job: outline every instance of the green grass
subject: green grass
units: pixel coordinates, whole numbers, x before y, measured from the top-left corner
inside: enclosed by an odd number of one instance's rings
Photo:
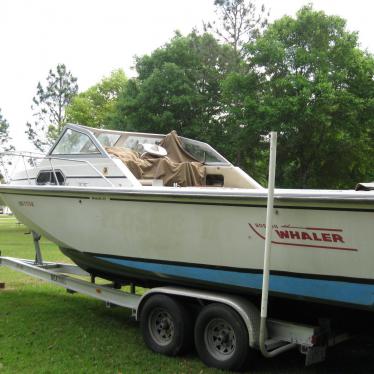
[[[202,364],[194,351],[187,356],[172,358],[153,353],[145,347],[137,323],[130,316],[130,312],[122,308],[107,309],[102,302],[77,294],[67,294],[64,289],[37,280],[21,273],[0,267],[0,282],[6,282],[6,288],[0,291],[0,374],[29,373],[158,373],[220,373],[220,371],[207,368]],[[266,360],[260,357],[252,368],[252,372],[261,373],[366,373],[374,372],[374,360],[372,356],[374,341],[368,339],[339,346],[330,350],[328,362],[307,368],[303,368],[303,356],[296,351],[290,352],[271,360]],[[24,258],[34,258],[32,239],[26,227],[17,223],[15,218],[0,217],[0,248],[2,255]],[[45,260],[68,262],[54,244],[42,238],[41,244]]]

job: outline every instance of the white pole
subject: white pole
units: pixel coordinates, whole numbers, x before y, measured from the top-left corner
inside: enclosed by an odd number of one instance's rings
[[[297,345],[293,343],[287,343],[269,352],[266,348],[267,329],[266,327],[268,303],[270,268],[271,250],[272,227],[274,192],[275,178],[276,158],[277,132],[270,132],[270,153],[269,168],[268,189],[267,208],[266,223],[265,246],[264,257],[262,290],[260,322],[259,348],[264,357],[270,358],[293,348]]]
[[[269,169],[268,192],[268,198],[266,214],[266,228],[265,241],[264,264],[262,283],[260,331],[259,343],[261,353],[268,358],[276,356],[279,354],[295,347],[297,345],[293,343],[287,343],[277,348],[270,352],[266,349],[265,341],[267,336],[266,321],[268,314],[269,281],[270,275],[271,240],[273,229],[273,218],[274,198],[275,168],[277,157],[277,132],[270,132],[270,152]]]
[[[270,260],[271,252],[272,225],[274,192],[275,178],[276,156],[277,134],[276,132],[270,132],[270,153],[269,168],[268,189],[267,208],[266,223],[265,246],[264,256],[263,277],[262,289],[261,310],[261,318],[267,318],[268,297],[269,287]]]

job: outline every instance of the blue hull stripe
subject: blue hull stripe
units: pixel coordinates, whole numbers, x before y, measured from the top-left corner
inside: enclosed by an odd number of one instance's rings
[[[366,306],[372,306],[374,301],[374,284],[354,283],[320,279],[300,278],[281,275],[270,275],[270,291],[277,292],[297,296],[320,299],[328,301],[361,305]],[[100,259],[118,265],[139,270],[155,273],[161,278],[169,276],[187,278],[213,283],[256,289],[261,289],[262,285],[262,274],[254,273],[247,273],[214,269],[209,269],[198,267],[194,267],[135,261],[124,259],[120,259],[97,256]]]

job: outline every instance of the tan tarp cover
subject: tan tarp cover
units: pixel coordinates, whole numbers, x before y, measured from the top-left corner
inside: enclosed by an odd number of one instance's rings
[[[167,156],[173,161],[178,163],[189,162],[196,162],[200,164],[200,162],[194,158],[188,153],[184,149],[180,139],[175,130],[166,135],[164,139],[161,141],[160,145],[166,149],[168,153]]]
[[[165,186],[173,186],[175,182],[180,186],[202,186],[205,182],[205,168],[203,164],[197,161],[183,149],[181,142],[176,132],[173,131],[163,139],[160,145],[166,149],[168,153],[166,157],[158,157],[150,154],[146,154],[141,157],[140,153],[132,150],[120,147],[110,147],[106,148],[108,153],[117,156],[127,166],[137,179],[162,179]]]

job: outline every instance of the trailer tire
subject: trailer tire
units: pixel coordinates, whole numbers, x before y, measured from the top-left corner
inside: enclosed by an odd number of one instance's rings
[[[174,298],[160,294],[151,296],[146,300],[140,315],[140,325],[143,337],[145,343],[152,351],[170,356],[175,356],[179,354],[187,352],[193,346],[193,325],[191,317],[182,302]]]
[[[249,346],[249,341],[247,329],[240,315],[230,307],[219,303],[213,303],[204,307],[197,318],[194,331],[195,339],[195,346],[201,360],[208,366],[220,369],[237,371],[243,369],[248,362],[250,354],[252,351]]]

